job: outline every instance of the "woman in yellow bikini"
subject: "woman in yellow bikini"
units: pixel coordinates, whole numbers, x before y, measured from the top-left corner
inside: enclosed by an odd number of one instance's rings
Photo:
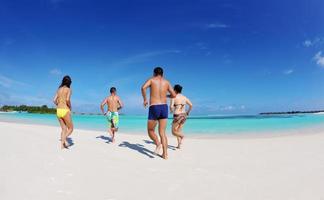
[[[58,89],[54,98],[54,103],[57,107],[57,117],[59,122],[62,129],[61,136],[61,149],[68,148],[69,144],[67,140],[68,136],[72,135],[73,129],[73,125],[71,117],[71,100],[70,102],[71,95],[71,91],[70,87],[72,82],[70,77],[66,75],[63,79],[61,84]]]
[[[185,96],[181,94],[182,90],[182,86],[178,85],[175,85],[174,88],[175,94],[176,92],[176,97],[171,99],[170,106],[170,111],[174,113],[173,117],[172,128],[172,134],[177,137],[178,143],[178,144],[177,148],[181,148],[182,141],[184,137],[182,130],[188,115],[192,109],[192,104],[189,99]],[[186,105],[188,104],[189,108],[186,112]]]

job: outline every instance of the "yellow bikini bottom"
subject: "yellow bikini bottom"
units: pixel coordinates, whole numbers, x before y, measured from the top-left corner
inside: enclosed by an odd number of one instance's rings
[[[57,117],[60,118],[64,118],[69,111],[70,113],[70,110],[66,108],[57,108]]]

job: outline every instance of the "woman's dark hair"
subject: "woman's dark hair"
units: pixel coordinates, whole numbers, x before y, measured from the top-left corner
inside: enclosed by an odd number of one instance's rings
[[[181,93],[182,91],[182,86],[178,84],[177,83],[174,87],[175,92],[177,93]]]
[[[110,92],[111,94],[116,92],[116,88],[115,87],[111,87],[110,90]]]
[[[158,75],[163,76],[163,69],[160,67],[156,67],[154,70],[154,76],[160,76]]]
[[[70,87],[72,82],[70,76],[67,75],[63,77],[62,82],[59,88],[60,88],[64,86],[68,87],[69,89]]]

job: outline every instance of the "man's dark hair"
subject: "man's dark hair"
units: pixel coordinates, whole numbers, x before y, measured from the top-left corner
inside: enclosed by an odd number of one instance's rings
[[[160,76],[158,75],[163,76],[163,69],[160,67],[156,67],[154,70],[154,76]]]
[[[110,93],[115,93],[116,92],[116,88],[115,87],[111,87],[110,89]]]
[[[182,86],[178,84],[177,83],[174,87],[175,92],[177,93],[181,93],[182,91]]]

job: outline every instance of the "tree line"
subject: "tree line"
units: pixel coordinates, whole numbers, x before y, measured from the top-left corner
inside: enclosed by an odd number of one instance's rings
[[[280,112],[265,112],[259,114],[261,115],[277,115],[292,114],[310,114],[324,112],[324,110],[315,110],[313,111],[296,111]]]
[[[48,108],[48,106],[47,105],[37,106],[29,106],[25,105],[15,106],[5,105],[0,108],[0,111],[8,112],[12,111],[23,112],[33,113],[48,114],[54,114],[56,113],[56,109],[54,108]]]

